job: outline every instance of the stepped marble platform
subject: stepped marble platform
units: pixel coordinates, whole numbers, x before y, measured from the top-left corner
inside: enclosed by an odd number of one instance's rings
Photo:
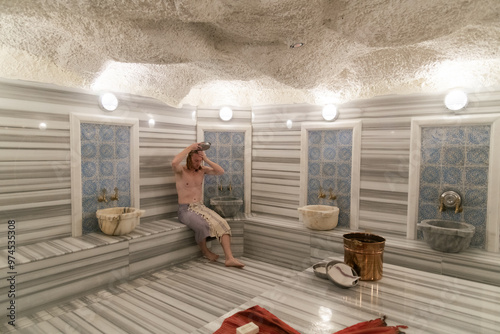
[[[15,268],[11,269],[8,265],[7,249],[0,251],[0,308],[5,311],[11,300],[15,300],[16,311],[18,315],[48,303],[66,298],[117,281],[124,281],[151,270],[200,257],[201,253],[194,239],[194,234],[189,228],[172,218],[142,224],[129,234],[124,236],[109,236],[99,232],[85,235],[81,237],[69,237],[18,247],[15,254]],[[233,229],[233,239],[235,255],[242,255],[242,222],[229,223]],[[15,298],[9,298],[10,282],[6,279],[11,276],[15,271]]]

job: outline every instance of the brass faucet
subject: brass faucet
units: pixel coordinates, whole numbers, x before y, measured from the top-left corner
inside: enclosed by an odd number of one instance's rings
[[[329,199],[332,200],[336,200],[337,198],[337,196],[333,194],[332,189],[330,186],[329,191],[330,194]]]
[[[323,191],[322,187],[320,186],[318,198],[325,198],[326,196],[326,195]]]
[[[443,212],[445,209],[444,201],[444,197],[442,195],[440,198],[439,212]]]
[[[118,189],[116,186],[114,189],[115,193],[114,194],[110,196],[110,200],[113,201],[117,201],[119,200]]]
[[[108,202],[106,198],[106,192],[107,192],[105,188],[104,187],[101,191],[101,195],[99,196],[98,197],[98,202],[106,202],[106,203]]]
[[[443,212],[446,208],[447,207],[451,208],[455,207],[455,213],[461,213],[463,210],[461,197],[460,196],[457,192],[453,191],[447,191],[442,194],[441,194],[439,202],[440,202],[439,209],[440,212]]]
[[[231,193],[232,190],[232,186],[231,183],[229,183],[228,189]]]

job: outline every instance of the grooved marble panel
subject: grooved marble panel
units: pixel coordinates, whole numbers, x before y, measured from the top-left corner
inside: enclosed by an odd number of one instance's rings
[[[310,239],[308,230],[304,227],[298,224],[294,225],[286,217],[274,218],[262,219],[249,219],[245,221],[244,232],[244,252],[245,256],[296,270],[302,270],[310,266]]]

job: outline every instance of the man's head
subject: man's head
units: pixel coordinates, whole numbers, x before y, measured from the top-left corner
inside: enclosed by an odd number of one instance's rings
[[[197,171],[201,169],[201,163],[203,160],[202,156],[201,156],[199,151],[195,150],[191,151],[190,151],[187,157],[186,162],[186,166],[188,170],[192,170]]]

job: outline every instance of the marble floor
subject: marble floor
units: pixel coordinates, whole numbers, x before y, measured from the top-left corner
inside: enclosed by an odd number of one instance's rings
[[[408,325],[407,334],[422,333],[472,334],[500,332],[500,287],[384,264],[384,278],[375,282],[362,282],[352,289],[340,289],[327,280],[316,277],[311,268],[303,271],[297,271],[243,257],[246,267],[242,269],[224,267],[223,263],[210,263],[203,259],[197,259],[147,274],[130,281],[120,282],[58,304],[48,306],[37,312],[17,318],[15,329],[5,323],[0,324],[0,333],[180,333],[210,334],[217,330],[224,319],[238,311],[256,305],[264,307],[301,333],[321,334],[332,333],[355,323],[386,315],[388,325]]]

